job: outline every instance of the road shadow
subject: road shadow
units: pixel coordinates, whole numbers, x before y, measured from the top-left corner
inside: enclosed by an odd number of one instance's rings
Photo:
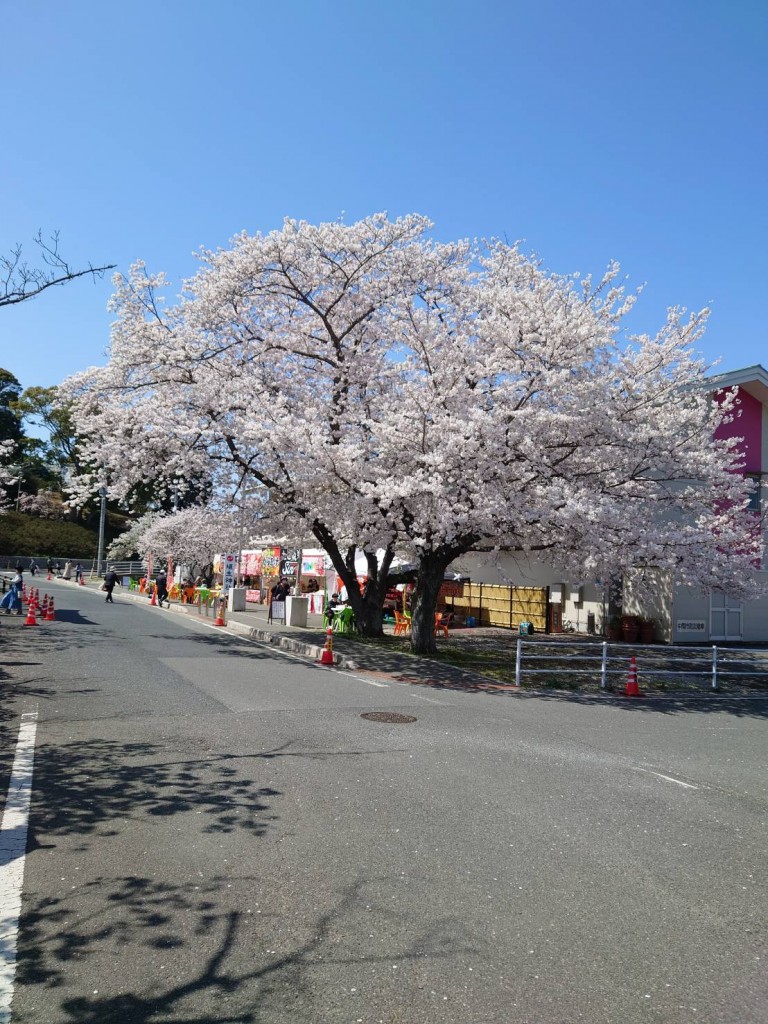
[[[91,619],[84,615],[77,609],[67,608],[55,611],[55,621],[62,623],[66,623],[78,625],[88,625],[93,626],[97,624]]]
[[[144,815],[163,817],[190,812],[198,813],[201,832],[247,831],[252,836],[263,836],[276,816],[269,810],[279,791],[261,784],[245,772],[246,764],[277,753],[269,752],[234,757],[208,750],[199,758],[173,757],[165,747],[147,742],[125,743],[103,739],[58,744],[38,744],[35,761],[35,791],[30,818],[29,850],[35,849],[38,834],[50,840],[58,836],[79,835],[79,849],[86,850],[91,842],[117,834],[113,822],[137,819]]]
[[[638,697],[626,697],[617,692],[603,695],[556,692],[522,692],[519,697],[541,701],[552,701],[573,703],[582,705],[609,704],[617,709],[633,713],[659,714],[668,716],[686,714],[727,714],[735,717],[768,719],[768,696],[732,696],[714,692],[710,694],[658,695],[642,694]]]
[[[283,895],[254,905],[252,893],[260,891],[260,878],[219,876],[198,884],[176,884],[139,876],[101,877],[48,901],[28,902],[22,924],[21,947],[25,952],[17,967],[21,998],[14,1002],[14,1024],[37,1024],[36,1011],[28,1010],[23,986],[45,987],[58,1005],[58,1021],[76,1024],[141,1024],[170,1019],[188,1024],[252,1024],[276,1020],[310,1024],[327,1019],[321,993],[338,988],[338,974],[373,972],[382,965],[456,961],[485,950],[486,938],[472,935],[463,920],[446,915],[427,923],[394,896],[402,885],[401,878],[381,878],[353,883],[339,890],[306,895],[306,911],[289,931],[280,927]],[[73,964],[96,958],[107,965],[130,957],[133,970],[110,977],[101,976],[98,989],[85,995],[75,987]],[[385,942],[369,933],[373,919],[388,937]],[[327,988],[317,983],[320,971]],[[394,998],[408,999],[397,991]]]

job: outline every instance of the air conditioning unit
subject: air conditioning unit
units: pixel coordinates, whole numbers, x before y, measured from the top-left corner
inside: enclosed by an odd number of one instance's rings
[[[583,591],[584,589],[583,584],[570,585],[570,600],[575,603],[581,603],[583,600]]]

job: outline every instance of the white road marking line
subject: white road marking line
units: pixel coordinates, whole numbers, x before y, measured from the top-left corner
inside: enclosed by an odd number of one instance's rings
[[[389,684],[356,675],[348,671],[340,670],[336,673],[359,681],[360,681],[369,685],[377,687],[388,688]]]
[[[697,785],[690,784],[666,775],[664,774],[647,769],[637,767],[636,770],[650,774],[667,781],[672,782],[685,788],[698,789]]]
[[[9,1024],[16,966],[17,942],[31,794],[37,715],[37,711],[23,714],[20,727],[5,807],[0,828],[0,1024]]]

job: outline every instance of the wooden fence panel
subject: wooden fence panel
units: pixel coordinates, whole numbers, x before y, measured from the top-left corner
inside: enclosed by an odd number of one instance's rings
[[[531,622],[536,632],[546,632],[547,624],[547,588],[521,587],[493,584],[464,583],[461,594],[450,597],[450,606],[456,611],[466,616],[472,616],[477,620],[478,625],[517,629],[521,621]]]

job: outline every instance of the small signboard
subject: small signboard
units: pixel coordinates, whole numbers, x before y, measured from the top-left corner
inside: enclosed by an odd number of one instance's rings
[[[705,620],[694,620],[680,619],[676,621],[675,628],[678,633],[684,632],[702,635],[706,633],[706,625]]]
[[[280,571],[280,559],[281,551],[280,547],[270,547],[264,549],[262,553],[261,564],[261,569],[262,575],[267,577],[278,576]]]
[[[223,555],[223,569],[222,592],[222,597],[225,598],[229,590],[234,586],[237,556],[235,553],[228,553]]]
[[[282,550],[282,557],[280,561],[280,575],[290,579],[296,579],[299,568],[299,558],[300,552],[294,549]]]
[[[458,581],[444,581],[440,586],[438,595],[438,599],[448,597],[462,597],[464,590],[463,583]]]

